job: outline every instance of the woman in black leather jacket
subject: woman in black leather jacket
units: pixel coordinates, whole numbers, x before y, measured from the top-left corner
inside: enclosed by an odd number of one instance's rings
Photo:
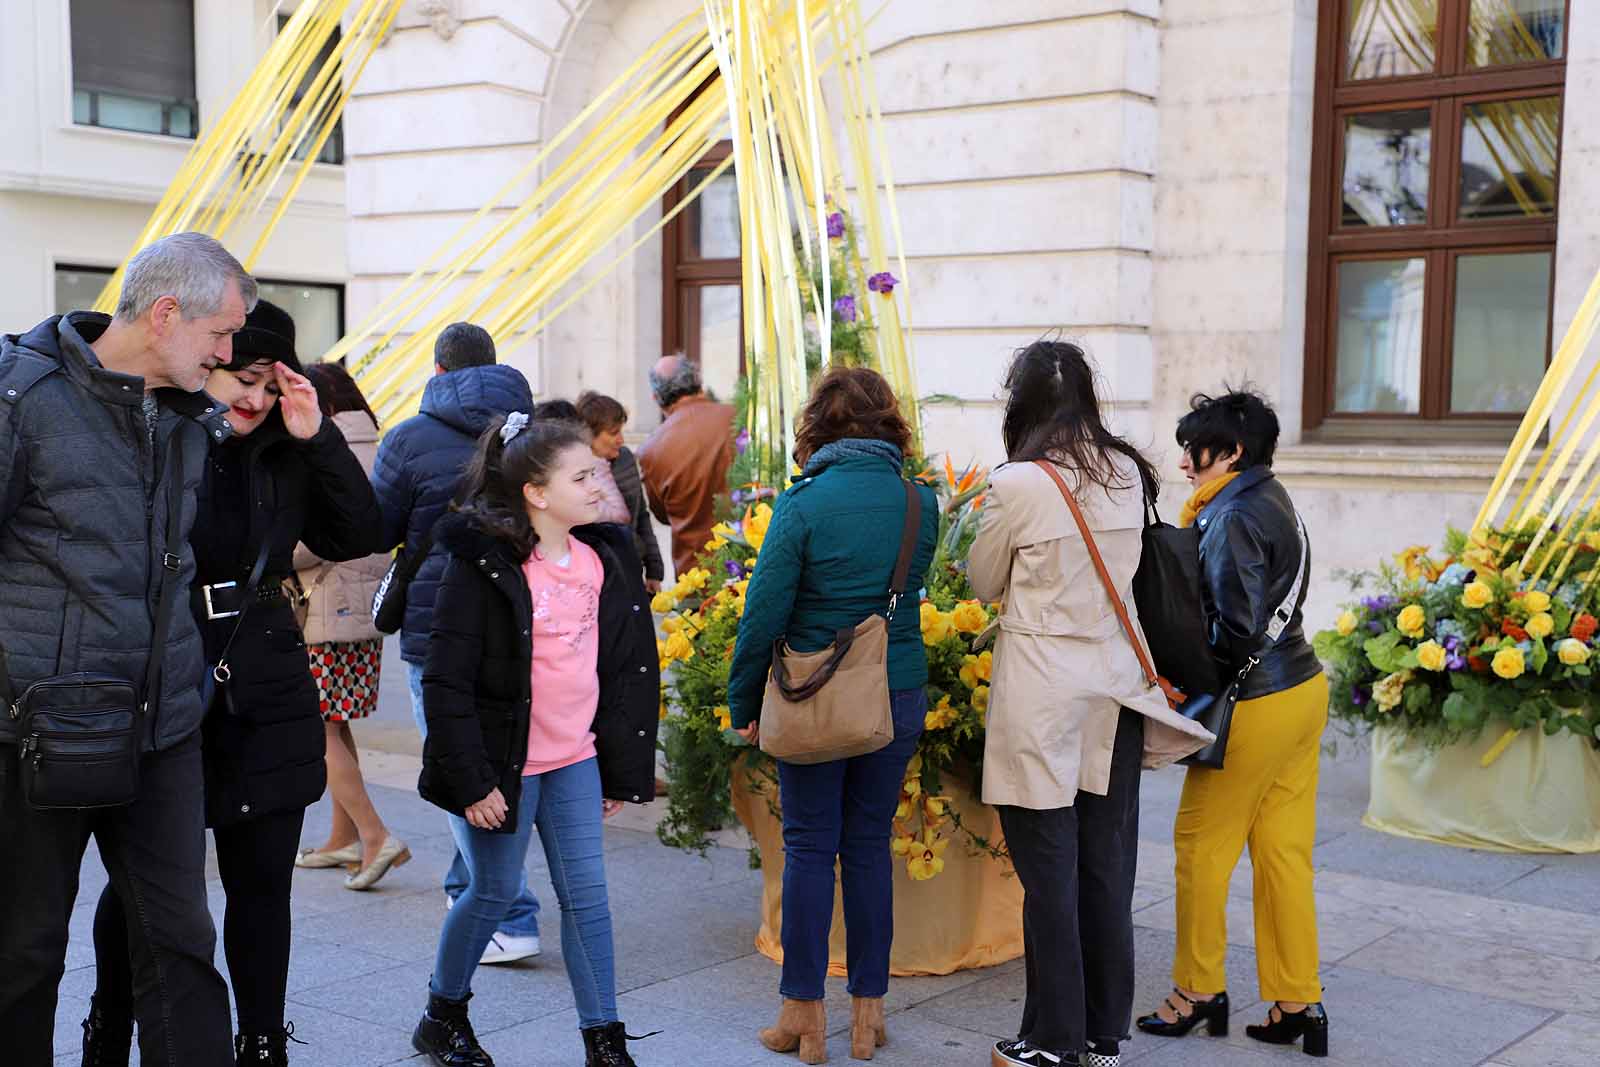
[[[1180,466],[1195,489],[1180,521],[1198,526],[1204,599],[1212,651],[1229,679],[1248,667],[1233,718],[1224,769],[1189,768],[1175,825],[1177,946],[1173,970],[1174,990],[1157,1011],[1137,1021],[1141,1031],[1164,1036],[1182,1036],[1204,1021],[1213,1037],[1227,1034],[1229,1009],[1224,969],[1228,885],[1245,844],[1249,845],[1254,872],[1254,904],[1260,998],[1274,1004],[1264,1025],[1247,1026],[1248,1037],[1277,1045],[1303,1040],[1306,1054],[1327,1056],[1327,1017],[1322,1008],[1312,862],[1320,739],[1327,722],[1328,683],[1303,631],[1301,609],[1309,576],[1310,547],[1288,493],[1270,470],[1279,432],[1277,417],[1262,397],[1244,391],[1216,397],[1197,396],[1176,431],[1183,454]]]
[[[190,606],[199,624],[208,664],[217,664],[226,649],[231,680],[211,701],[202,728],[206,819],[214,834],[219,872],[226,897],[223,940],[238,1018],[236,1063],[274,1067],[287,1063],[284,1011],[290,948],[290,891],[305,811],[325,791],[325,735],[319,697],[299,624],[283,589],[299,541],[325,560],[345,561],[378,551],[379,506],[364,470],[332,419],[324,417],[313,386],[299,371],[293,319],[263,299],[234,338],[232,362],[212,373],[206,391],[225,411],[234,435],[212,449],[198,495],[197,518],[189,540],[197,568]],[[122,901],[107,888],[95,918],[97,986],[91,1019],[86,1022],[85,1063],[126,1065],[129,985],[127,933]],[[248,581],[263,544],[267,552],[255,594],[247,595]],[[365,862],[400,860],[386,852]]]

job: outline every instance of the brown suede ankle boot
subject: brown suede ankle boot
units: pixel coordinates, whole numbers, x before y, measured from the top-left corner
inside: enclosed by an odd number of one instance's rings
[[[887,1044],[887,1038],[883,1002],[882,998],[854,997],[852,1001],[851,1057],[858,1060],[871,1060],[877,1047]]]
[[[782,1053],[797,1051],[800,1061],[807,1064],[827,1063],[825,1006],[821,1000],[809,1001],[784,998],[776,1025],[759,1032],[759,1039],[769,1050]]]

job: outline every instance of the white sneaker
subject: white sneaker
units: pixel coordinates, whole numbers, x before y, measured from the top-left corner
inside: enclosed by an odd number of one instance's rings
[[[510,963],[538,956],[542,953],[539,936],[519,936],[497,931],[491,938],[479,962],[486,965]]]

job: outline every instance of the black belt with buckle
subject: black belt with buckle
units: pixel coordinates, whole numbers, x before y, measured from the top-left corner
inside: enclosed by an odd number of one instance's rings
[[[242,609],[246,588],[245,584],[237,581],[228,581],[199,587],[207,621],[215,621],[238,617]],[[267,602],[284,598],[282,585],[287,576],[276,576],[266,575],[261,579],[255,592],[256,603]]]

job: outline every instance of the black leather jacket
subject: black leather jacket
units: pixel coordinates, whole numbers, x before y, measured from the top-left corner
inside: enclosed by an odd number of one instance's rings
[[[1202,511],[1196,522],[1201,531],[1200,550],[1204,597],[1211,646],[1221,662],[1237,670],[1264,642],[1268,619],[1290,593],[1301,566],[1295,511],[1286,491],[1268,467],[1254,467],[1244,472]],[[1290,621],[1275,644],[1259,656],[1259,662],[1241,686],[1240,699],[1253,699],[1290,689],[1316,676],[1323,668],[1303,633],[1303,589]]]

